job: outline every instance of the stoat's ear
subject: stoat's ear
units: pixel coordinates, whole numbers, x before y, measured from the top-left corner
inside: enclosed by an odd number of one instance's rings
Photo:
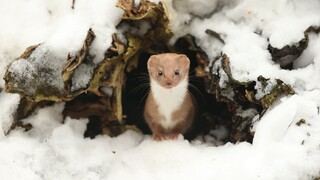
[[[190,67],[190,62],[189,58],[185,55],[183,54],[179,54],[177,58],[178,61],[182,62],[185,67],[188,68]]]
[[[147,68],[150,69],[152,67],[154,67],[156,59],[158,58],[157,55],[153,55],[149,57],[151,58],[148,59],[147,65]]]

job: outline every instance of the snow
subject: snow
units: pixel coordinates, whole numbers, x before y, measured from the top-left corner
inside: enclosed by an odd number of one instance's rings
[[[1,122],[0,125],[0,137],[3,137],[5,133],[7,133],[10,128],[13,121],[13,114],[16,110],[18,106],[20,98],[19,95],[15,94],[0,93],[0,108],[1,106],[0,117]]]
[[[63,103],[37,110],[33,115],[26,119],[24,123],[30,123],[34,126],[30,131],[24,132],[18,129],[13,131],[7,136],[0,139],[0,172],[4,179],[95,179],[191,179],[268,179],[307,179],[318,174],[320,156],[319,149],[320,118],[317,108],[320,104],[320,91],[313,91],[302,96],[296,95],[281,99],[282,103],[278,106],[272,107],[259,122],[253,144],[246,143],[228,144],[216,147],[199,141],[189,142],[185,140],[180,136],[178,140],[157,142],[152,140],[149,135],[142,135],[132,131],[128,131],[117,137],[99,136],[94,139],[82,138],[88,121],[84,119],[76,120],[68,118],[62,124],[63,118],[61,114],[64,107]],[[305,118],[308,124],[294,125],[301,118]],[[300,144],[304,139],[304,145]]]
[[[81,64],[75,71],[73,76],[72,79],[72,84],[71,91],[78,90],[81,88],[86,88],[87,85],[89,81],[90,81],[93,74],[93,69],[95,68],[91,66],[86,64]]]
[[[309,37],[309,45],[301,55],[302,56],[298,57],[296,61],[294,62],[293,67],[296,69],[303,68],[311,64],[313,64],[316,60],[320,58],[318,52],[318,51],[320,48],[320,36],[314,34],[310,34]]]
[[[94,62],[98,63],[103,60],[105,51],[110,45],[112,41],[111,35],[116,32],[115,26],[120,20],[122,12],[120,9],[115,7],[116,0],[102,1],[104,0],[96,0],[88,2],[84,0],[77,0],[75,4],[75,10],[70,9],[72,1],[66,1],[62,0],[54,1],[49,0],[41,1],[40,0],[22,1],[15,0],[8,2],[0,0],[1,7],[0,8],[1,15],[0,20],[4,25],[0,32],[0,45],[1,49],[0,58],[0,76],[3,77],[6,67],[23,52],[26,47],[41,43],[39,52],[33,57],[35,60],[35,66],[39,68],[44,64],[51,63],[48,67],[52,68],[55,73],[48,77],[48,82],[52,81],[50,77],[56,81],[52,83],[61,89],[63,85],[62,79],[59,77],[69,54],[74,55],[80,50],[89,28],[92,28],[96,36],[91,51],[95,55]],[[17,61],[13,63],[12,70],[17,70],[24,71],[24,67],[30,69],[32,75],[33,68],[26,60],[22,59],[22,61]],[[75,89],[84,86],[83,80]],[[0,85],[4,86],[2,79]],[[25,78],[26,73],[21,78]],[[46,55],[48,52],[49,56]]]
[[[305,90],[311,90],[319,87],[319,83],[312,78],[318,79],[320,75],[319,71],[309,69],[319,69],[315,55],[302,56],[309,59],[303,59],[308,65],[308,62],[314,62],[308,70],[304,68],[289,71],[281,69],[279,65],[272,61],[271,56],[267,49],[269,42],[273,47],[281,48],[287,44],[291,45],[295,44],[304,37],[304,31],[310,26],[320,26],[320,14],[318,10],[320,6],[320,1],[314,0],[307,1],[308,3],[296,0],[287,1],[283,0],[280,1],[276,0],[265,1],[249,0],[247,1],[227,1],[223,3],[227,4],[219,11],[215,12],[212,16],[204,18],[191,17],[190,13],[175,13],[176,22],[172,26],[175,33],[175,39],[189,33],[195,36],[198,43],[208,54],[209,58],[213,60],[222,52],[228,55],[230,59],[231,71],[235,79],[242,82],[249,81],[256,81],[257,77],[261,75],[266,78],[276,79],[277,78],[294,87],[296,91]],[[312,44],[310,43],[308,49],[312,55],[318,46],[319,38],[315,38],[316,35],[311,35]],[[205,33],[207,29],[217,32],[225,41],[224,46],[215,38]]]
[[[210,0],[212,1],[204,0],[188,0],[188,4],[187,2],[186,4],[184,0],[175,0],[177,1],[173,1],[173,5],[176,10],[176,11],[184,13],[191,13],[198,16],[203,16],[212,13],[216,8],[218,1],[219,0]]]
[[[311,177],[303,174],[307,172],[311,175],[317,174],[320,167],[319,142],[320,121],[317,106],[313,101],[313,96],[320,96],[320,91],[308,93],[304,96],[294,96],[281,99],[283,104],[272,108],[262,119],[257,129],[253,144],[246,143],[230,144],[230,143],[217,147],[197,141],[189,143],[180,136],[178,140],[157,142],[152,140],[150,136],[145,136],[132,131],[128,131],[118,137],[112,138],[105,136],[99,136],[94,139],[82,138],[87,123],[87,119],[75,120],[68,118],[64,124],[62,114],[64,103],[59,104],[38,110],[30,117],[26,119],[26,123],[31,123],[34,128],[27,132],[16,130],[12,132],[6,137],[2,137],[0,141],[0,171],[3,178],[8,179],[17,179],[22,177],[26,179],[127,179],[202,179],[294,179],[307,179]],[[310,125],[304,124],[298,126],[294,124],[301,117],[305,118]],[[279,112],[287,111],[291,112],[285,122]],[[302,107],[306,107],[309,111],[303,112]],[[296,108],[302,111],[292,111]],[[302,140],[306,142],[301,146]]]
[[[278,64],[273,62],[267,49],[268,43],[279,48],[287,44],[291,45],[299,41],[307,27],[320,24],[320,2],[316,0],[301,1],[297,0],[260,0],[232,1],[190,0],[175,2],[182,5],[176,12],[171,3],[167,0],[171,23],[176,38],[188,33],[195,36],[197,42],[208,54],[212,61],[221,51],[229,55],[232,76],[241,81],[256,80],[259,75],[269,78],[271,82],[278,78],[291,85],[297,93],[291,96],[279,98],[253,126],[255,133],[252,145],[246,142],[222,144],[221,140],[225,138],[227,131],[223,128],[211,131],[203,140],[197,139],[188,143],[181,135],[178,140],[157,142],[153,141],[149,135],[143,135],[133,131],[128,131],[114,139],[103,134],[91,140],[83,137],[88,119],[77,120],[62,116],[64,104],[59,102],[52,106],[38,109],[22,122],[32,124],[33,128],[27,132],[20,129],[15,129],[5,136],[9,129],[13,120],[13,115],[19,103],[19,95],[0,92],[0,169],[1,179],[149,179],[266,179],[290,179],[295,180],[312,179],[320,176],[320,117],[319,113],[320,101],[320,37],[311,33],[309,46],[297,60],[292,71],[281,69]],[[65,60],[68,53],[75,54],[80,48],[90,26],[97,35],[90,53],[95,55],[93,62],[98,63],[102,60],[104,51],[111,44],[111,34],[115,32],[115,26],[119,22],[122,12],[114,7],[116,0],[75,0],[75,10],[70,9],[72,1],[58,0],[0,0],[0,76],[3,76],[8,65],[23,52],[25,48],[31,45],[42,43],[37,51],[43,51],[32,55],[41,57],[46,55]],[[84,75],[92,72],[90,67],[81,67],[76,73],[76,89],[85,86],[89,76]],[[32,73],[24,73],[23,68],[32,72],[33,67],[23,60],[16,61],[12,68],[26,76],[32,76]],[[225,44],[205,33],[205,29],[210,29],[220,34]],[[250,117],[256,113],[248,110],[239,115]],[[263,90],[258,83],[255,88],[263,93],[269,92],[269,87]],[[53,67],[56,62],[47,62],[44,57],[40,63],[51,63]],[[0,79],[0,88],[4,88],[4,81]],[[261,117],[254,116],[254,121]],[[49,55],[45,53],[50,48]],[[303,119],[305,123],[298,124]],[[145,32],[140,28],[140,33]]]
[[[291,44],[296,42],[303,38],[303,32],[311,25],[318,25],[320,16],[319,10],[320,6],[320,2],[316,0],[307,1],[308,3],[297,0],[277,0],[263,1],[247,0],[240,4],[234,8],[227,12],[227,16],[231,18],[236,21],[246,21],[257,26],[257,28],[262,29],[264,35],[270,38],[271,45],[280,48],[287,44]]]

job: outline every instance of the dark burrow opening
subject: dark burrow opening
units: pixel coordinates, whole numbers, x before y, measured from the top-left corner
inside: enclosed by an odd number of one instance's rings
[[[200,65],[197,59],[197,53],[182,46],[187,44],[181,39],[181,41],[178,40],[174,47],[181,47],[176,49],[175,53],[182,53],[187,55],[191,62],[189,76],[189,90],[193,96],[196,103],[198,113],[195,119],[192,127],[190,133],[186,134],[185,138],[189,140],[206,135],[212,130],[218,129],[225,126],[225,129],[230,130],[232,123],[232,117],[230,112],[229,112],[226,104],[222,102],[217,102],[214,94],[211,94],[206,91],[207,77],[202,77],[196,76],[196,70]],[[125,88],[123,94],[123,107],[125,118],[124,123],[128,125],[134,125],[145,134],[151,134],[151,132],[143,117],[144,107],[147,95],[150,89],[148,72],[147,67],[147,61],[152,54],[145,52],[141,52],[138,57],[138,64],[135,69],[126,74],[126,79]],[[228,136],[223,141],[229,141]],[[182,48],[186,51],[181,51]]]

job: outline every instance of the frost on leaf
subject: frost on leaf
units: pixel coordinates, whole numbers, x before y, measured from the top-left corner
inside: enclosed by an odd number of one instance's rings
[[[29,98],[34,101],[49,100],[53,100],[57,101],[61,98],[67,95],[63,88],[63,84],[60,71],[64,64],[64,60],[59,57],[57,57],[55,53],[50,50],[46,44],[40,44],[38,45],[29,47],[17,60],[12,63],[6,72],[4,78],[6,84],[5,88],[7,92],[18,93]]]

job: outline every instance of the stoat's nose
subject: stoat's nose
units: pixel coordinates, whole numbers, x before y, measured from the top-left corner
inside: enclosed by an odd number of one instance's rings
[[[165,81],[165,86],[164,84],[165,88],[168,88],[169,89],[173,87],[173,82],[171,81]]]

